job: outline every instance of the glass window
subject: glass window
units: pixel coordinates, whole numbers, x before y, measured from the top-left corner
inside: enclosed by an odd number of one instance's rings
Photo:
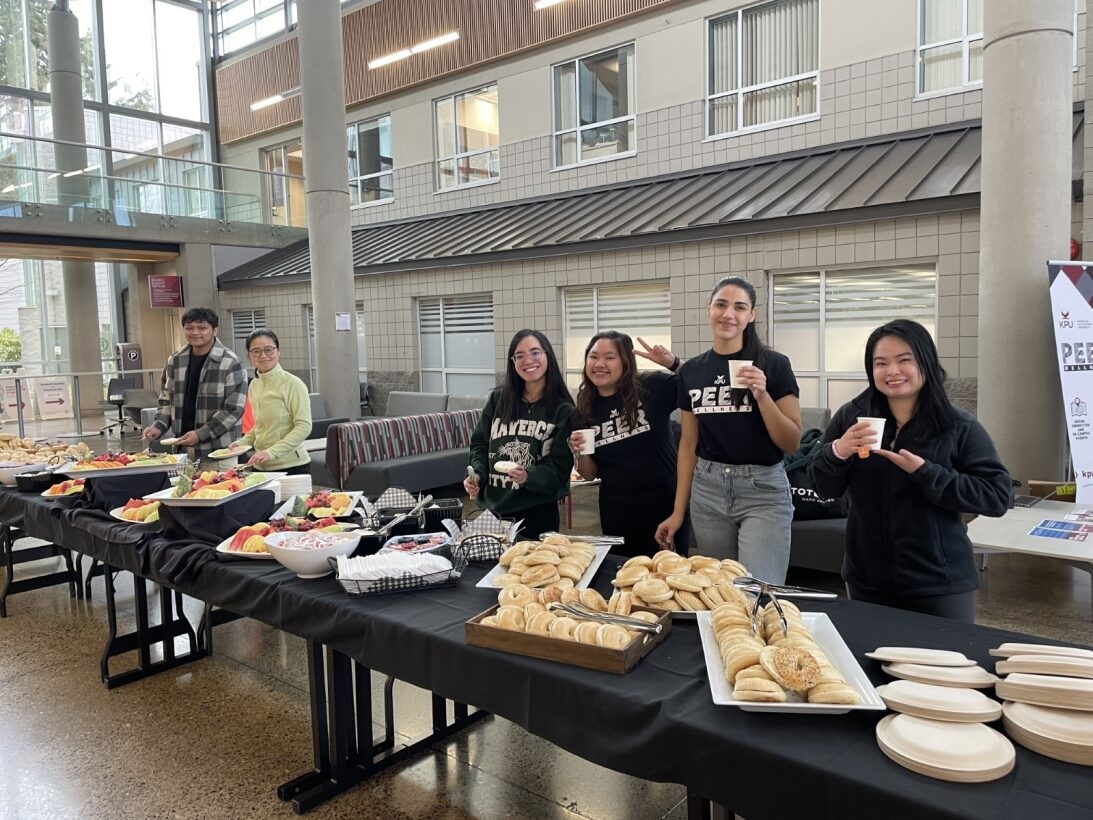
[[[465,395],[484,395],[496,385],[492,296],[478,296],[424,299],[418,301],[421,386],[422,391]]]
[[[115,1],[103,3],[103,13],[105,33],[105,51],[108,56],[106,69],[110,104],[150,112],[157,111],[155,50],[156,44],[153,3],[128,3]]]
[[[234,310],[230,311],[232,326],[231,346],[235,353],[240,357],[243,362],[248,362],[249,360],[246,350],[246,338],[254,331],[266,327],[265,309],[250,309],[248,310]]]
[[[497,85],[492,85],[484,88],[455,95],[434,101],[434,114],[436,149],[437,187],[442,190],[465,185],[487,183],[500,177],[498,142],[499,132],[498,126]]]
[[[863,366],[865,342],[873,329],[896,318],[914,319],[933,332],[936,326],[936,274],[933,266],[915,265],[783,274],[775,274],[770,277],[772,316],[770,343],[790,358],[801,389],[801,405],[837,409],[867,386]]]
[[[671,302],[669,284],[660,282],[611,286],[568,289],[564,291],[564,366],[567,383],[575,391],[579,385],[584,364],[584,352],[590,338],[601,331],[614,330],[626,333],[634,338],[640,335],[649,345],[662,344],[671,348]],[[657,365],[639,357],[639,369],[659,369]]]
[[[982,81],[982,47],[983,43],[982,0],[919,0],[918,91],[923,94],[959,89]]]
[[[347,151],[351,205],[362,205],[391,199],[393,195],[393,167],[391,137],[391,121],[389,115],[349,125],[347,129]]]
[[[357,300],[355,304],[357,336],[358,370],[361,381],[365,381],[367,374],[367,353],[366,332],[363,301]],[[308,344],[308,360],[310,383],[313,390],[317,385],[317,369],[315,347],[315,335],[314,310],[312,305],[304,305]]]
[[[284,0],[230,0],[214,5],[216,19],[217,41],[217,55],[222,56],[244,48],[263,38],[286,31],[286,10]]]
[[[161,103],[159,110],[164,115],[195,121],[206,121],[203,90],[205,86],[204,62],[202,51],[203,34],[200,10],[178,6],[168,3],[157,2],[155,6],[155,19],[159,92]]]
[[[554,66],[554,166],[564,166],[634,153],[635,148],[634,45],[629,45]]]
[[[49,92],[49,67],[47,33],[47,17],[53,4],[44,0],[0,0],[0,85]],[[78,20],[85,99],[97,99],[93,0],[70,0],[69,7]]]
[[[262,169],[267,172],[265,196],[266,221],[272,224],[306,227],[306,209],[303,179],[302,145],[299,139],[285,144],[261,151]]]
[[[816,114],[818,96],[819,0],[778,0],[711,19],[708,24],[708,58],[706,116],[707,135],[713,136],[731,133],[742,129],[777,124]]]

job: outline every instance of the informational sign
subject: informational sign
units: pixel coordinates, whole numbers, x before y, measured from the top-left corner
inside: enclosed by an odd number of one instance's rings
[[[16,385],[17,379],[5,379],[0,384],[2,388],[2,405],[0,415],[8,419],[16,419],[18,415]],[[27,414],[29,409],[29,397],[27,391],[27,384],[22,382],[22,399],[24,418]]]
[[[41,419],[62,418],[72,417],[73,411],[68,381],[60,378],[56,379],[43,378],[34,380],[34,388],[38,406],[38,414]]]
[[[347,312],[335,312],[335,328],[336,332],[347,332],[351,331],[351,315]]]
[[[1093,525],[1086,523],[1079,523],[1071,521],[1044,519],[1029,531],[1030,536],[1085,542],[1093,531]]]
[[[1076,502],[1080,504],[1093,504],[1093,414],[1089,411],[1093,398],[1093,262],[1048,262],[1052,315],[1063,398],[1075,474]]]
[[[178,276],[164,275],[149,275],[148,278],[151,308],[183,308],[182,278]]]

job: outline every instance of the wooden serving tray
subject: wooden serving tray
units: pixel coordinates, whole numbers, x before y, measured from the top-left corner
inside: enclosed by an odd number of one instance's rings
[[[484,625],[480,623],[483,618],[495,614],[499,606],[495,605],[464,622],[467,644],[619,674],[625,674],[643,657],[666,638],[671,629],[671,620],[667,611],[635,606],[634,611],[646,610],[658,615],[658,621],[663,627],[661,634],[642,633],[624,649],[613,649],[556,638]]]

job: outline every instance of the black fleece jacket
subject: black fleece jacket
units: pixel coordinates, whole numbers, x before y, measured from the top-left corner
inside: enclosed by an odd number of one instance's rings
[[[847,525],[843,578],[849,583],[874,595],[926,596],[961,593],[977,589],[980,583],[962,513],[1001,516],[1011,505],[1012,481],[986,431],[971,414],[956,408],[957,420],[939,435],[928,436],[914,416],[901,431],[894,448],[895,422],[889,417],[881,445],[884,449],[906,449],[926,460],[912,475],[876,454],[862,460],[855,454],[843,461],[832,452],[831,444],[862,416],[870,416],[869,389],[838,410],[825,432],[824,446],[810,464],[817,491],[825,497],[838,497],[848,488],[851,502]]]

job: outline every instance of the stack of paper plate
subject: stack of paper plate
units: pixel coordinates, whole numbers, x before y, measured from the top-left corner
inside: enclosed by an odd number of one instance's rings
[[[1015,751],[1011,742],[999,732],[980,723],[962,723],[927,719],[908,714],[898,714],[885,717],[877,724],[876,735],[879,746],[886,756],[902,766],[923,775],[949,781],[965,783],[985,782],[1001,778],[1011,771],[1015,762]]]
[[[292,495],[309,495],[312,491],[312,480],[310,475],[288,475],[280,480],[282,497],[287,498]]]
[[[997,684],[998,678],[973,662],[971,666],[935,666],[918,663],[897,663],[884,664],[882,668],[886,673],[894,677],[912,681],[949,687],[960,687],[976,689],[988,688]]]
[[[281,485],[280,481],[274,481],[265,487],[274,493],[274,505],[280,505],[282,497]]]
[[[1003,699],[1047,707],[1085,711],[1093,711],[1093,680],[1070,677],[1021,673],[1013,673],[996,683],[996,694]]]
[[[1026,748],[1048,757],[1083,766],[1093,766],[1093,712],[1083,712],[1051,708],[1016,702],[1008,702],[1003,705],[1003,724],[1011,738]]]
[[[897,680],[891,683],[877,687],[877,691],[888,707],[894,711],[929,719],[957,722],[990,722],[998,719],[1002,713],[1001,705],[975,689],[950,687],[905,680]]]
[[[872,652],[865,653],[866,657],[889,663],[905,663],[947,667],[955,667],[974,666],[975,662],[959,652],[915,647],[879,647]]]
[[[1082,659],[1093,660],[1093,650],[1078,647],[1017,643],[1004,643],[997,648],[989,650],[991,656],[1007,658],[1022,655],[1044,655],[1063,656]]]
[[[1020,654],[997,662],[995,670],[1000,676],[1016,672],[1021,673],[1040,674],[1084,678],[1093,678],[1093,659],[1089,659],[1059,655],[1044,655]]]

